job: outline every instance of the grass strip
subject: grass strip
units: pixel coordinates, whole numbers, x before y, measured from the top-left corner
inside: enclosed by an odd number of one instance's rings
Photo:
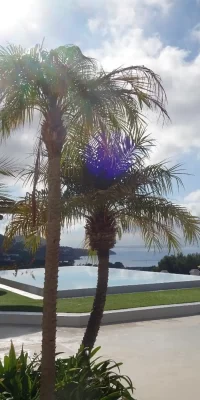
[[[190,289],[170,290],[161,291],[133,293],[127,294],[108,295],[107,298],[105,310],[113,310],[161,305],[180,304],[185,303],[200,302],[200,288],[194,288]],[[0,290],[0,311],[17,311],[42,312],[42,300],[36,300],[5,290]],[[57,312],[76,313],[81,313],[90,312],[92,306],[93,298],[91,297],[83,297],[85,298],[58,299],[57,304]]]

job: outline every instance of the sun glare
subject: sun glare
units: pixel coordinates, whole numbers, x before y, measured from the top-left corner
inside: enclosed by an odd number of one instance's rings
[[[31,13],[31,7],[34,3],[36,1],[32,0],[0,0],[1,16],[0,27],[0,31],[8,31],[20,24],[25,24],[27,23],[27,19]]]

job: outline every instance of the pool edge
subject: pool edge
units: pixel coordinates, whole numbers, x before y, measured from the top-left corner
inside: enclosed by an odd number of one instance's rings
[[[200,288],[200,279],[198,280],[171,282],[158,283],[146,284],[128,285],[120,286],[112,286],[108,288],[107,294],[122,294],[129,293],[144,292],[166,290],[181,289]],[[68,298],[89,297],[95,295],[96,288],[85,288],[83,289],[75,289],[59,290],[57,293],[57,298]],[[22,290],[26,292],[41,296],[43,297],[43,288],[38,287],[31,285],[18,282],[3,278],[0,278],[0,283],[11,287],[17,289]]]

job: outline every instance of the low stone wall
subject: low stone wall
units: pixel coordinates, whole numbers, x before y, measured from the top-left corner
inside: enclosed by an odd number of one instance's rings
[[[132,322],[137,322],[142,321],[163,319],[183,317],[196,315],[200,315],[200,302],[196,303],[190,303],[161,306],[138,308],[134,309],[130,309],[110,311],[105,312],[103,317],[102,324],[106,325],[110,324],[114,324]],[[37,326],[41,327],[42,321],[42,313],[22,312],[0,312],[0,324],[17,325],[28,325]],[[89,316],[89,313],[78,314],[71,314],[57,313],[57,326],[68,327],[85,327],[87,324]]]
[[[189,281],[175,282],[163,283],[145,284],[118,286],[109,287],[107,293],[108,294],[120,294],[127,293],[142,292],[155,291],[175,289],[193,288],[197,287],[196,288],[200,287],[200,279],[198,280]],[[81,297],[94,296],[96,289],[94,288],[90,288],[86,289],[82,289],[62,290],[58,291],[58,298],[66,298]]]

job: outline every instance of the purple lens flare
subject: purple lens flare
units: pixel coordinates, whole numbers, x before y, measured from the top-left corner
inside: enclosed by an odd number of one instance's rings
[[[130,168],[133,164],[134,160],[134,143],[131,142],[130,138],[119,133],[113,134],[107,137],[104,133],[100,133],[92,139],[86,147],[83,154],[83,159],[87,169],[90,174],[95,177],[107,180],[115,180],[122,177]]]

